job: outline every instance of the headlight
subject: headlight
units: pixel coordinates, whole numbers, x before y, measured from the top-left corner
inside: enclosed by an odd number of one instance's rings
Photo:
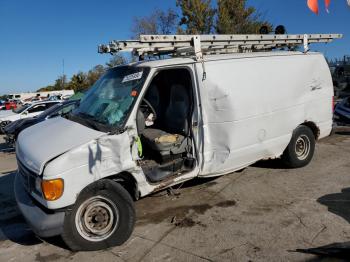
[[[62,196],[64,189],[64,184],[63,179],[55,179],[51,180],[42,180],[41,183],[41,187],[44,198],[49,201],[53,201],[58,199]]]

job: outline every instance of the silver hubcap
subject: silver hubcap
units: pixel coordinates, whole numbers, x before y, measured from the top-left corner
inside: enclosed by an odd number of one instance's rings
[[[81,204],[77,211],[75,218],[76,227],[79,234],[84,238],[89,241],[102,241],[106,239],[111,236],[116,229],[118,224],[119,216],[119,212],[117,206],[110,200],[104,197],[100,196],[96,196],[86,200],[86,201]]]
[[[309,138],[305,135],[300,135],[296,141],[295,147],[295,151],[298,159],[300,160],[304,160],[308,157],[310,150],[310,142]]]

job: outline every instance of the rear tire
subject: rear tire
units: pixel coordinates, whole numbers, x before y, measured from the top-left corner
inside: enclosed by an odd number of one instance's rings
[[[69,248],[74,251],[88,251],[99,250],[123,244],[130,236],[133,230],[135,222],[135,212],[133,200],[127,191],[119,184],[110,180],[101,180],[87,187],[80,195],[77,201],[71,210],[67,210],[65,218],[63,232],[61,236]]]
[[[309,127],[301,125],[294,130],[291,140],[289,144],[283,153],[282,160],[285,165],[290,168],[298,168],[306,166],[310,162],[313,157],[315,148],[315,137],[312,131]]]

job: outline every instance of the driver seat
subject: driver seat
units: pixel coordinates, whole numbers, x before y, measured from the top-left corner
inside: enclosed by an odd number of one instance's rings
[[[165,113],[162,128],[163,129],[149,128],[144,129],[142,133],[144,142],[152,149],[160,153],[163,158],[170,155],[175,155],[185,153],[188,149],[190,142],[188,135],[188,120],[190,105],[190,99],[188,95],[188,90],[182,85],[175,84],[171,86],[170,93],[170,101]]]

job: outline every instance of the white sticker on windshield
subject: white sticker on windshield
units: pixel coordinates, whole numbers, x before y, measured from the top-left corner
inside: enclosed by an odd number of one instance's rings
[[[142,77],[143,71],[142,71],[128,75],[123,78],[122,83],[125,83],[126,82],[140,79]]]

